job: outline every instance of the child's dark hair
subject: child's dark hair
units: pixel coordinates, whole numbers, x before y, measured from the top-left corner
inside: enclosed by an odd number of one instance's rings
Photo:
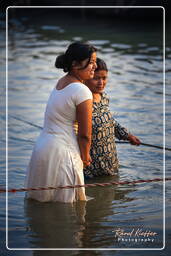
[[[60,68],[63,69],[64,72],[68,72],[71,70],[73,62],[74,61],[78,62],[78,63],[86,59],[88,59],[88,61],[85,66],[82,69],[86,68],[88,65],[89,64],[92,53],[96,52],[97,50],[95,47],[87,43],[75,42],[71,44],[70,44],[68,48],[65,53],[60,55],[56,58],[55,65],[56,68]]]
[[[95,71],[103,70],[108,71],[108,69],[106,63],[104,62],[105,61],[99,58],[98,57],[96,61],[97,67]]]

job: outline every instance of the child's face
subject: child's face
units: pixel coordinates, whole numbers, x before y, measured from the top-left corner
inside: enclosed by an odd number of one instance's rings
[[[100,71],[95,71],[94,76],[92,79],[86,80],[85,84],[86,84],[89,89],[90,89],[92,93],[101,93],[103,92],[107,82],[107,78],[108,72],[105,70],[98,70]]]

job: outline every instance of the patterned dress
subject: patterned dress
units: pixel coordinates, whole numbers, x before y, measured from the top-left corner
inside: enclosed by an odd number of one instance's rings
[[[84,168],[84,172],[85,178],[89,178],[106,175],[114,175],[117,173],[119,164],[117,156],[117,153],[115,141],[115,136],[120,140],[127,140],[128,136],[127,130],[118,123],[116,121],[113,117],[109,109],[109,100],[106,93],[101,94],[101,100],[99,103],[93,102],[92,130],[92,141],[90,153],[92,160],[91,166]]]

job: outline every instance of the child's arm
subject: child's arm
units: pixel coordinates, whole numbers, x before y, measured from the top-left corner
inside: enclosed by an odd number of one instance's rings
[[[128,140],[129,133],[128,132],[126,128],[121,126],[115,119],[115,137],[120,140]]]
[[[126,128],[121,126],[116,120],[115,122],[115,137],[119,139],[120,140],[127,140],[133,145],[140,145],[141,143],[141,141],[135,136],[130,133],[129,134]]]

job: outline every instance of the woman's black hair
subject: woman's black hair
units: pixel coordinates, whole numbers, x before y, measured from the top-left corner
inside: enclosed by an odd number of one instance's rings
[[[97,67],[95,71],[103,70],[108,71],[107,65],[106,65],[105,61],[99,58],[97,58],[96,63]]]
[[[63,69],[64,72],[70,72],[72,67],[73,61],[79,62],[78,63],[86,59],[88,59],[88,61],[85,66],[86,67],[80,68],[82,69],[86,68],[88,65],[90,61],[92,53],[96,52],[97,50],[95,47],[87,43],[75,42],[71,44],[70,44],[68,48],[65,53],[60,55],[56,58],[55,65],[56,68],[59,68]]]

